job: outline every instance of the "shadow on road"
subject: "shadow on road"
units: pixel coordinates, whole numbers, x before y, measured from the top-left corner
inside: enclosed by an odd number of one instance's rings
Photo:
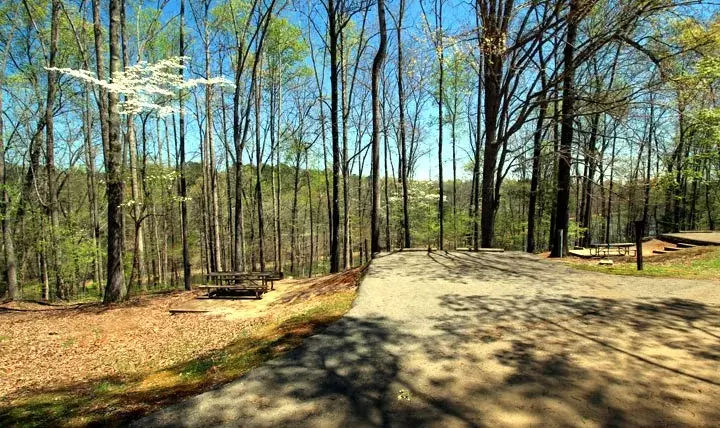
[[[401,275],[389,264],[373,266],[369,275],[392,285],[416,274],[419,287],[436,287],[424,280],[443,279],[457,284],[479,277],[502,284],[521,281],[543,285],[537,293],[483,294],[454,293],[451,287],[426,302],[436,308],[433,315],[416,321],[424,324],[422,333],[390,317],[355,318],[350,314],[288,355],[255,370],[240,381],[182,403],[139,423],[170,426],[180,423],[193,426],[232,423],[254,426],[543,426],[711,426],[720,421],[720,308],[693,300],[676,298],[603,298],[573,294],[568,291],[568,269],[513,254],[434,253],[411,256],[397,255],[397,263],[407,264]],[[412,266],[412,257],[423,258]],[[587,284],[588,289],[605,285]]]

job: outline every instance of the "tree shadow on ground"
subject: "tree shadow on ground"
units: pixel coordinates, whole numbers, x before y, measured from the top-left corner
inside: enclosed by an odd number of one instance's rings
[[[389,316],[355,317],[352,312],[319,334],[306,339],[300,347],[251,371],[240,380],[176,404],[136,422],[134,426],[202,426],[225,425],[260,426],[559,426],[714,426],[720,418],[720,308],[685,298],[604,298],[570,293],[566,269],[518,255],[431,254],[438,262],[424,256],[414,263],[402,253],[394,256],[393,263],[407,263],[402,273],[385,264],[373,264],[368,273],[374,280],[403,281],[405,277],[444,279],[448,281],[497,280],[498,287],[520,281],[543,286],[534,292],[498,294],[463,294],[444,288],[426,301],[433,313],[410,327]],[[147,390],[147,394],[162,394],[165,389]],[[587,283],[587,289],[604,285]],[[424,282],[418,286],[435,287]]]
[[[476,364],[480,372],[470,376],[476,381],[457,382],[443,387],[464,390],[464,399],[481,403],[485,410],[478,417],[508,414],[548,426],[575,426],[589,422],[601,426],[711,426],[720,420],[720,340],[720,309],[687,299],[605,299],[597,297],[524,295],[495,296],[446,294],[440,298],[440,305],[450,311],[435,318],[433,328],[441,332],[423,345],[422,352],[428,354],[430,360],[445,360],[450,371]],[[442,350],[453,349],[450,355]]]
[[[411,338],[403,336],[383,318],[361,319],[345,317],[318,335],[308,338],[302,346],[281,358],[273,360],[254,370],[242,379],[223,388],[205,393],[137,422],[135,426],[204,426],[225,424],[251,426],[311,426],[332,420],[339,426],[387,426],[390,413],[389,405],[393,402],[387,399],[392,393],[390,386],[399,373],[399,355],[389,349]]]

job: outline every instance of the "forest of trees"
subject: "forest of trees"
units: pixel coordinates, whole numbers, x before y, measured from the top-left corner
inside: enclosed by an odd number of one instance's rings
[[[0,296],[49,300],[72,299],[90,292],[110,303],[151,288],[191,288],[192,277],[214,270],[280,270],[297,277],[339,271],[367,262],[378,251],[412,247],[448,249],[494,247],[563,256],[569,246],[632,240],[635,221],[642,221],[647,235],[687,229],[714,229],[720,215],[720,8],[711,2],[672,0],[171,0],[18,0],[0,2],[0,161],[2,237]]]

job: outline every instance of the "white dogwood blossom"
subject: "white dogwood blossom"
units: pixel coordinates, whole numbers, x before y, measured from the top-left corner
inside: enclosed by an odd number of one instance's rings
[[[214,85],[234,87],[233,83],[221,76],[214,77],[207,79],[203,78],[184,80],[178,71],[185,68],[181,61],[190,59],[177,56],[164,59],[155,63],[142,62],[126,67],[124,71],[115,73],[111,81],[98,79],[95,73],[88,70],[64,68],[46,68],[103,88],[111,92],[123,95],[124,99],[121,103],[121,114],[132,114],[147,111],[153,111],[160,116],[165,116],[177,111],[174,102],[177,98],[178,91],[182,89],[189,89],[199,85]]]

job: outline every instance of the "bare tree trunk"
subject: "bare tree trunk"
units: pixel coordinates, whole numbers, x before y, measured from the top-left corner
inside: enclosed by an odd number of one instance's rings
[[[120,169],[122,145],[120,127],[120,116],[118,110],[118,94],[109,92],[108,99],[109,134],[107,158],[107,181],[108,219],[108,251],[107,284],[105,289],[104,302],[109,303],[121,301],[127,297],[127,287],[125,283],[122,258],[122,210],[124,186],[122,174]],[[109,5],[110,24],[109,29],[110,72],[113,79],[120,71],[121,59],[119,31],[120,27],[120,12],[122,0],[110,0]]]
[[[61,270],[62,255],[57,238],[59,232],[58,201],[57,187],[54,163],[54,108],[57,80],[55,71],[47,71],[47,98],[45,112],[46,150],[46,165],[48,193],[48,211],[50,219],[50,244],[51,260],[55,278],[56,296],[61,299],[68,298]],[[51,38],[49,48],[48,68],[56,67],[56,58],[58,46],[59,30],[59,18],[60,4],[59,0],[53,0],[51,4]]]
[[[145,249],[143,221],[143,198],[139,189],[138,176],[137,141],[134,123],[134,115],[131,113],[126,116],[126,142],[129,153],[132,208],[132,215],[134,223],[134,245],[132,269],[128,286],[133,287],[133,283],[137,278],[137,284],[143,291],[146,287],[145,279],[147,275],[145,263]],[[130,66],[129,59],[129,54],[127,44],[126,21],[125,5],[123,0],[121,7],[121,40],[123,56],[123,68]]]
[[[261,143],[260,132],[260,125],[261,89],[262,85],[260,77],[255,82],[254,90],[255,102],[255,131],[256,165],[256,196],[258,223],[258,255],[261,271],[265,271],[264,238],[264,218],[263,209],[262,186],[262,156],[260,144]],[[255,61],[261,61],[260,57]]]
[[[533,137],[533,153],[530,191],[528,207],[528,216],[526,250],[529,254],[535,252],[535,231],[536,217],[535,219],[537,195],[540,177],[540,168],[542,149],[542,145],[543,125],[547,109],[547,100],[545,96],[541,94],[540,105],[538,115],[536,128]]]
[[[340,36],[340,54],[341,90],[341,106],[342,136],[342,171],[343,193],[343,270],[347,269],[353,265],[352,232],[350,225],[350,206],[349,196],[350,178],[349,169],[347,124],[349,115],[349,104],[348,97],[352,93],[347,89],[348,83],[347,58],[345,58],[345,36],[341,29]]]
[[[388,175],[389,141],[387,121],[388,119],[384,104],[383,105],[383,114],[384,118],[383,123],[384,153],[384,193],[385,215],[385,250],[389,252],[392,250],[392,243],[390,235],[390,212],[389,189]]]
[[[92,0],[93,18],[94,43],[95,47],[96,67],[97,75],[99,80],[106,80],[104,61],[104,52],[103,48],[104,38],[102,32],[102,26],[100,18],[100,0]],[[101,86],[99,89],[99,96],[97,100],[101,130],[101,135],[103,147],[104,161],[106,168],[107,164],[109,137],[109,130],[107,106],[108,94],[106,89]]]
[[[402,190],[403,230],[403,247],[407,248],[411,247],[411,241],[409,217],[408,203],[407,166],[407,157],[405,125],[405,98],[403,84],[403,70],[402,29],[405,7],[405,0],[400,0],[398,16],[396,27],[397,45],[397,53],[398,57],[397,64],[398,107],[399,113],[399,117],[400,157],[400,175]]]
[[[439,59],[439,75],[438,86],[439,89],[438,100],[438,177],[439,195],[438,204],[439,226],[439,234],[438,243],[440,251],[444,249],[444,192],[443,169],[443,156],[442,152],[443,146],[443,105],[444,91],[443,87],[444,69],[444,58],[443,23],[442,16],[443,2],[440,0],[439,9],[438,27],[439,31],[437,44]]]
[[[582,219],[582,226],[585,230],[581,245],[586,247],[590,247],[592,240],[592,205],[593,181],[595,173],[597,154],[596,143],[599,127],[600,113],[595,113],[592,118],[591,128],[591,132],[588,143],[587,170],[586,179],[585,179],[583,196],[584,200],[583,209],[585,210],[581,213]]]
[[[610,243],[611,237],[611,228],[612,206],[613,195],[614,175],[614,171],[616,148],[616,129],[612,139],[611,148],[610,171],[607,208],[606,222],[605,239],[605,243]]]
[[[293,199],[291,213],[291,234],[290,257],[290,270],[294,275],[296,271],[295,261],[296,255],[296,235],[297,227],[296,229],[297,213],[297,202],[299,187],[299,170],[302,151],[298,149],[295,155],[295,166],[293,186]]]
[[[558,172],[557,189],[556,234],[551,254],[552,257],[563,257],[567,252],[567,236],[569,219],[570,177],[571,145],[572,147],[574,113],[575,89],[574,85],[575,67],[574,53],[580,9],[580,0],[570,0],[570,7],[567,19],[567,31],[564,52],[563,98],[562,111],[562,121]]]
[[[331,102],[331,130],[333,167],[332,200],[332,218],[330,224],[330,234],[331,238],[330,253],[330,272],[333,273],[339,272],[339,253],[338,243],[339,221],[339,192],[340,158],[338,120],[338,86],[337,39],[338,35],[337,28],[337,19],[334,0],[328,0],[328,13],[330,64]]]
[[[652,145],[655,133],[654,122],[654,102],[651,94],[650,101],[650,119],[648,135],[646,168],[644,188],[644,192],[643,215],[642,220],[645,228],[644,233],[649,233],[649,216],[650,194],[650,186],[652,163]]]
[[[8,181],[7,172],[5,166],[5,149],[3,133],[3,106],[2,95],[0,95],[0,186],[2,187],[0,191],[0,214],[2,230],[4,255],[6,266],[5,272],[8,289],[7,296],[9,300],[15,300],[17,297],[18,286],[17,281],[17,259],[14,245],[12,216],[9,212],[10,200],[7,190]],[[5,68],[12,43],[15,28],[14,26],[7,40],[0,65],[0,94],[2,94],[2,89],[5,79]]]
[[[273,104],[270,111],[275,111],[275,114],[271,114],[271,123],[270,131],[273,142],[273,152],[276,162],[272,176],[273,186],[274,229],[275,241],[275,271],[283,271],[281,226],[280,215],[280,202],[281,190],[280,169],[281,165],[280,132],[280,125],[279,120],[281,113],[282,98],[281,97],[281,85],[277,84],[277,96],[272,96]],[[275,123],[275,116],[277,116],[277,126]],[[277,128],[276,135],[274,129]]]
[[[480,181],[481,145],[482,101],[483,97],[481,88],[483,83],[483,61],[481,57],[478,67],[478,81],[477,98],[476,115],[475,144],[473,168],[473,248],[477,251],[480,246],[479,225],[480,209]],[[479,20],[476,16],[476,22],[478,26],[478,31],[480,33]],[[481,37],[478,37],[480,47],[482,47]]]
[[[217,171],[215,163],[215,151],[213,137],[212,85],[207,84],[205,88],[206,130],[206,139],[208,159],[206,161],[208,167],[210,200],[210,223],[214,268],[217,272],[223,270],[221,251],[219,212],[219,205],[217,189]],[[205,63],[205,74],[207,79],[211,78],[210,58],[209,21],[209,1],[205,1],[204,43]]]
[[[315,238],[314,233],[314,221],[312,207],[312,190],[308,156],[309,147],[306,145],[305,152],[305,165],[308,194],[309,229],[310,235],[309,261],[308,268],[308,277],[312,277],[313,273],[314,258],[315,254],[314,249],[314,242]],[[318,211],[319,209],[319,204],[318,205]]]
[[[380,245],[379,241],[380,229],[378,212],[380,203],[379,148],[380,130],[382,126],[380,112],[379,84],[381,69],[383,65],[386,53],[387,34],[386,34],[385,11],[384,0],[377,0],[380,37],[379,47],[374,59],[372,67],[372,81],[371,86],[372,108],[372,119],[373,127],[371,165],[372,173],[372,195],[371,218],[371,254],[373,258],[376,253],[380,252]]]
[[[187,182],[185,172],[185,124],[184,101],[184,94],[182,90],[179,91],[179,152],[180,160],[179,165],[181,220],[182,253],[183,255],[183,270],[184,274],[183,278],[185,290],[191,290],[191,262],[189,252],[187,212]],[[185,46],[184,41],[184,8],[185,0],[180,0],[180,29],[179,44],[181,60],[181,65],[184,65]],[[179,71],[182,80],[184,77],[184,70],[182,67]]]

